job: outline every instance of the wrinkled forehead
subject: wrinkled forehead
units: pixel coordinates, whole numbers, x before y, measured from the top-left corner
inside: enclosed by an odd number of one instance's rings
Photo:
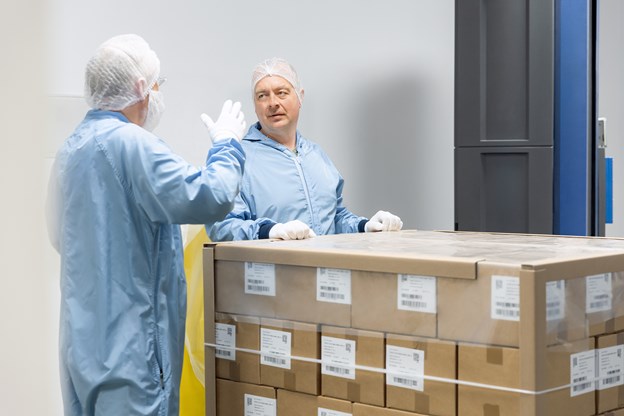
[[[284,88],[293,89],[295,88],[290,81],[281,76],[277,75],[267,75],[256,82],[254,89],[254,93],[261,91],[265,91]]]

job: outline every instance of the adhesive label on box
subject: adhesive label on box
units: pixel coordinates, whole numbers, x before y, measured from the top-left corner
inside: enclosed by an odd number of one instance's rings
[[[318,410],[317,416],[352,416],[352,414],[333,410],[319,407]]]
[[[249,394],[245,394],[244,397],[245,404],[244,405],[244,416],[277,416],[277,406],[276,399],[273,399]]]
[[[275,273],[275,265],[273,264],[249,262],[245,262],[245,294],[251,294],[269,296],[275,296],[276,292]]]
[[[234,361],[236,360],[236,329],[235,325],[220,323],[215,323],[215,335],[216,341],[215,356],[218,358]]]
[[[491,319],[515,321],[520,321],[520,283],[518,277],[508,276],[493,275],[491,281]]]
[[[597,312],[610,311],[612,307],[612,278],[611,273],[603,273],[605,274],[592,275],[586,277],[586,313],[593,313]]]
[[[604,348],[598,350],[598,389],[602,390],[622,385],[624,384],[624,344],[615,346]]]
[[[595,390],[596,362],[594,349],[589,351],[582,352],[570,355],[570,364],[571,368],[570,372],[571,376],[570,383],[570,396],[572,397],[591,392]]]
[[[317,268],[317,293],[316,300],[318,301],[345,304],[351,304],[351,271],[343,269],[321,268]]]
[[[557,281],[551,281],[546,283],[546,318],[548,322],[562,320],[565,316],[565,280],[559,280]]]
[[[398,274],[397,279],[397,308],[401,310],[437,314],[437,293],[436,278],[429,276],[422,276],[403,274]]]
[[[274,330],[265,328],[261,328],[260,340],[261,344],[261,364],[276,367],[287,369],[291,368],[291,332]]]
[[[321,352],[322,354],[322,374],[351,379],[355,379],[356,372],[355,367],[355,362],[356,342],[351,340],[322,336]]]
[[[406,388],[418,391],[424,391],[424,351],[420,350],[388,345],[386,347],[386,384],[388,385]]]

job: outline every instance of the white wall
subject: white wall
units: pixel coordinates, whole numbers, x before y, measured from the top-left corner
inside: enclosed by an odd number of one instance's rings
[[[599,0],[599,41],[598,72],[599,76],[598,97],[598,116],[607,118],[607,142],[606,157],[613,158],[614,179],[613,184],[613,224],[606,224],[606,236],[624,236],[624,48],[622,48],[622,39],[624,39],[624,28],[621,24],[624,20],[624,3],[620,0]]]
[[[297,68],[306,93],[299,126],[302,133],[325,148],[346,180],[345,201],[349,208],[360,215],[371,216],[378,209],[390,210],[401,216],[406,228],[449,229],[453,228],[453,134],[454,0],[395,0],[388,2],[345,0],[290,1],[286,0],[219,2],[186,1],[174,3],[159,1],[128,1],[112,0],[105,3],[80,0],[49,0],[48,25],[49,121],[44,150],[47,170],[58,147],[84,115],[86,107],[81,98],[84,65],[97,46],[112,35],[132,32],[142,35],[159,55],[167,83],[162,89],[168,109],[157,131],[174,150],[193,163],[202,164],[210,141],[198,116],[202,111],[217,117],[223,101],[228,98],[241,100],[249,124],[256,121],[251,100],[250,75],[255,64],[268,57],[279,56],[286,58]],[[46,244],[45,278],[54,283],[46,292],[46,303],[40,310],[50,328],[58,328],[58,257]],[[57,376],[55,370],[47,377],[48,389],[52,394],[46,415],[62,414]],[[45,360],[56,361],[56,335],[49,335],[43,341],[47,346]]]

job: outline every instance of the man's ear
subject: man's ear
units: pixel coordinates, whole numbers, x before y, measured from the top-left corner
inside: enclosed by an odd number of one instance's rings
[[[142,77],[136,82],[135,87],[135,91],[139,97],[145,97],[148,88],[146,80]]]
[[[300,105],[301,107],[304,97],[304,89],[301,89],[300,92]]]

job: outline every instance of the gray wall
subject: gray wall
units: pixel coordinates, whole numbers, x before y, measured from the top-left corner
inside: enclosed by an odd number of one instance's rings
[[[345,201],[349,208],[360,215],[371,216],[379,209],[389,210],[401,216],[406,228],[449,229],[453,228],[453,152],[454,0],[393,0],[388,2],[345,0],[339,2],[326,0],[295,2],[284,0],[221,2],[186,1],[175,3],[110,0],[105,6],[82,0],[50,0],[48,19],[49,121],[45,144],[45,167],[48,172],[57,148],[88,110],[81,97],[84,65],[97,46],[112,35],[132,32],[142,35],[158,53],[167,82],[163,89],[167,110],[156,132],[178,153],[194,164],[202,164],[211,142],[198,116],[202,111],[217,117],[224,99],[240,99],[249,125],[256,120],[251,99],[250,74],[255,64],[268,57],[280,56],[289,60],[299,72],[306,93],[299,126],[304,135],[324,147],[346,180]],[[58,325],[58,256],[46,245],[45,274],[54,285],[47,293],[46,326],[56,329]],[[49,335],[46,359],[56,362],[56,339]],[[48,376],[53,393],[58,392],[57,376],[55,371]],[[60,397],[58,393],[49,408],[61,410]]]

